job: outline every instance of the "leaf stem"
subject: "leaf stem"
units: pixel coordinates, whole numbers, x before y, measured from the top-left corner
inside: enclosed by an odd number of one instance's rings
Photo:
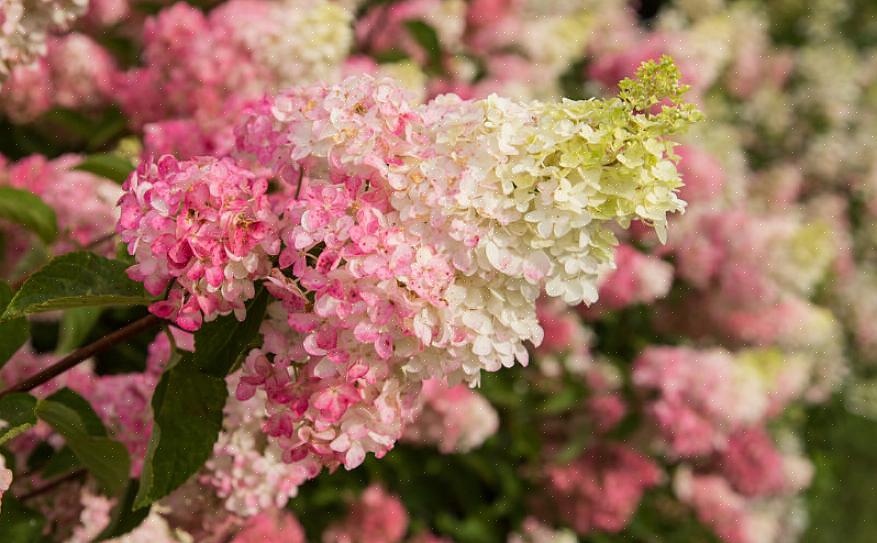
[[[150,314],[115,331],[90,344],[76,350],[42,371],[0,392],[0,398],[13,392],[27,392],[45,383],[98,353],[103,351],[114,345],[160,324],[160,319],[154,315]]]
[[[42,486],[34,488],[18,497],[18,501],[25,501],[41,495],[54,489],[66,482],[75,480],[85,475],[86,471],[85,469],[78,469],[52,480]]]

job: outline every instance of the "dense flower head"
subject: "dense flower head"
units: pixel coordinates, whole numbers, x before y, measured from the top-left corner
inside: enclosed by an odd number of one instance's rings
[[[209,152],[219,155],[229,152],[233,146],[231,131],[237,116],[248,101],[257,99],[264,93],[292,85],[333,79],[339,71],[352,41],[351,15],[346,9],[328,0],[289,0],[278,2],[259,0],[235,0],[224,3],[208,15],[182,1],[163,10],[146,22],[143,33],[145,65],[117,75],[114,79],[115,96],[133,124],[139,126],[150,123],[189,121],[189,138],[206,141]],[[179,158],[190,158],[198,155],[187,153],[193,149],[170,144],[173,140],[151,138],[147,143],[147,154],[178,153]]]
[[[656,464],[647,457],[624,445],[602,444],[591,448],[576,460],[566,466],[550,466],[547,471],[550,497],[563,521],[571,525],[578,534],[585,535],[595,530],[611,532],[618,532],[630,521],[646,489],[658,485],[663,475]]]
[[[737,491],[746,496],[768,495],[782,491],[786,485],[781,454],[776,449],[768,435],[761,428],[745,428],[735,432],[730,438],[721,458],[721,468],[724,475]]]
[[[372,485],[365,489],[361,496],[352,505],[346,518],[339,522],[330,526],[323,534],[323,543],[397,543],[401,542],[408,528],[408,514],[400,500],[380,486]]]
[[[0,4],[0,86],[2,86],[9,73],[17,66],[28,64],[46,53],[46,40],[49,32],[68,28],[74,20],[84,13],[88,5],[88,0],[3,0]]]
[[[167,300],[155,303],[149,308],[157,315],[172,319],[186,330],[197,330],[202,322],[233,311],[242,319],[244,314],[244,302],[254,296],[254,282],[268,275],[271,265],[270,256],[279,253],[278,223],[266,195],[268,182],[235,165],[230,159],[204,158],[180,162],[168,155],[159,159],[142,162],[123,187],[127,191],[120,201],[121,215],[117,229],[137,263],[128,270],[131,278],[143,281],[150,294],[159,295],[174,281]]]
[[[640,390],[655,395],[647,404],[647,412],[653,417],[659,433],[666,443],[671,454],[681,457],[707,455],[725,446],[730,435],[735,429],[761,421],[768,409],[767,390],[757,374],[752,368],[737,363],[730,353],[719,349],[702,351],[681,347],[649,347],[635,361],[633,371],[633,384]]]
[[[405,91],[391,81],[362,76],[337,84],[296,88],[253,106],[237,132],[240,158],[268,167],[296,198],[287,201],[282,212],[278,266],[268,278],[268,290],[277,298],[262,329],[266,346],[249,354],[237,396],[246,400],[261,386],[269,395],[268,433],[283,442],[288,461],[316,455],[329,465],[357,466],[368,451],[382,456],[400,436],[424,379],[434,377],[477,384],[481,370],[495,371],[529,358],[523,341],[542,342],[534,305],[541,291],[570,303],[595,301],[597,277],[611,269],[615,239],[609,225],[627,226],[637,218],[664,232],[667,213],[683,209],[674,192],[680,185],[672,158],[672,142],[659,137],[682,129],[696,114],[687,105],[668,106],[656,114],[636,109],[664,94],[677,101],[672,63],[645,65],[642,75],[663,77],[660,89],[626,83],[626,99],[551,104],[515,102],[495,96],[475,102],[448,95],[422,106],[411,102]]]
[[[107,179],[88,172],[76,170],[76,166],[82,161],[82,157],[68,154],[49,160],[42,155],[31,155],[13,163],[6,164],[0,163],[0,186],[9,186],[34,193],[54,209],[56,213],[60,236],[55,248],[56,253],[66,252],[85,245],[107,234],[118,217],[113,205],[121,193],[118,185]],[[22,255],[12,255],[15,260]]]
[[[421,398],[423,405],[412,423],[406,427],[403,439],[410,442],[436,445],[442,453],[467,452],[478,447],[497,431],[499,423],[498,414],[488,401],[477,392],[462,384],[449,387],[435,379],[424,381]]]

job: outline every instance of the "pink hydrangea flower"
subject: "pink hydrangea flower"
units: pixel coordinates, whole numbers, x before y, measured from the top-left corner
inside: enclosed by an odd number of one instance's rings
[[[762,428],[744,428],[731,435],[720,461],[722,473],[737,491],[746,496],[761,496],[779,493],[787,487],[783,467],[783,457],[776,449],[767,433]]]
[[[170,318],[186,330],[197,330],[202,322],[233,311],[240,320],[244,317],[244,303],[255,295],[255,281],[266,276],[271,268],[270,256],[279,253],[280,245],[277,217],[272,211],[267,195],[268,182],[237,166],[229,159],[204,158],[183,162],[166,155],[157,161],[144,161],[122,187],[127,191],[120,201],[121,215],[117,230],[137,263],[128,270],[129,276],[143,282],[150,294],[159,295],[173,280],[173,285],[166,300],[152,304],[149,310],[163,318]]]
[[[589,316],[599,315],[602,311],[619,309],[633,304],[642,303],[648,304],[666,296],[670,289],[673,279],[673,269],[672,265],[654,256],[645,254],[628,245],[622,244],[616,248],[615,257],[616,269],[605,278],[600,285],[600,300],[594,307],[583,311]]]
[[[672,455],[683,457],[705,455],[725,446],[729,437],[737,428],[760,421],[765,416],[769,404],[767,390],[752,370],[736,363],[735,359],[727,352],[720,350],[699,351],[687,348],[649,347],[634,362],[632,382],[641,391],[655,398],[646,402],[646,409],[653,419],[661,436],[667,444]]]
[[[464,453],[478,447],[498,430],[499,420],[497,413],[486,399],[475,391],[462,384],[450,387],[435,379],[424,381],[421,397],[424,404],[413,422],[406,427],[403,439],[411,442],[437,445],[440,451],[444,453],[460,452]]]
[[[591,448],[570,464],[563,466],[550,466],[547,470],[549,496],[561,518],[580,534],[585,535],[593,531],[619,532],[627,525],[634,513],[646,489],[659,484],[662,476],[659,468],[653,461],[625,445],[601,444]]]
[[[241,531],[229,543],[272,543],[276,542],[291,543],[305,543],[306,539],[303,528],[293,514],[285,511],[266,511],[251,517]]]
[[[353,503],[347,516],[344,520],[330,526],[323,534],[322,539],[324,543],[397,543],[401,542],[408,528],[408,514],[400,500],[379,486],[373,485],[366,489],[357,501]]]

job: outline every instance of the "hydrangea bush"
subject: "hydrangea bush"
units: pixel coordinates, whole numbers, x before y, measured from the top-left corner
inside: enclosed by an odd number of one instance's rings
[[[868,473],[877,415],[873,346],[877,345],[877,165],[873,137],[877,108],[877,10],[864,0],[803,2],[568,0],[161,0],[0,0],[0,542],[290,543],[672,542],[775,543],[874,540],[868,506],[877,502]]]

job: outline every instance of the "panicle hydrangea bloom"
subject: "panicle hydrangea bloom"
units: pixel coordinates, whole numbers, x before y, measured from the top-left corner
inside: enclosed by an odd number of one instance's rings
[[[119,537],[107,540],[107,543],[186,543],[185,536],[177,530],[173,530],[165,519],[159,512],[160,507],[154,505],[145,520],[132,531]]]
[[[626,244],[617,246],[614,259],[616,267],[599,285],[599,303],[594,306],[591,313],[619,309],[631,305],[641,303],[648,304],[666,296],[670,289],[673,279],[673,266],[657,257],[643,253]]]
[[[41,155],[32,155],[0,169],[0,186],[6,185],[29,191],[41,197],[45,203],[54,209],[57,216],[60,237],[54,249],[56,253],[69,251],[98,239],[110,231],[118,216],[114,204],[121,194],[120,188],[113,181],[74,168],[81,162],[82,158],[76,155],[66,155],[50,160]]]
[[[39,59],[32,63],[16,67],[8,77],[0,90],[0,111],[14,123],[24,123],[34,120],[47,111],[52,107],[54,97],[50,71],[46,59]]]
[[[599,444],[589,449],[575,461],[565,466],[552,466],[547,469],[549,495],[558,515],[578,533],[584,535],[596,530],[610,532],[617,532],[623,529],[633,516],[645,490],[658,484],[663,479],[659,467],[647,457],[624,445],[612,444]]]
[[[71,33],[49,40],[46,62],[51,73],[54,101],[58,106],[66,108],[76,108],[97,106],[106,102],[111,92],[111,79],[115,71],[115,65],[109,53],[90,37],[79,33]]]
[[[708,527],[725,543],[754,543],[799,540],[805,524],[801,502],[792,495],[764,498],[749,499],[736,491],[726,479],[719,474],[694,472],[689,466],[681,466],[676,472],[673,482],[674,491],[678,498],[692,507],[701,523]]]
[[[731,435],[720,461],[722,474],[736,490],[745,496],[754,496],[776,494],[786,488],[786,482],[783,470],[783,458],[765,431],[760,428],[744,428]]]
[[[379,53],[397,50],[402,50],[421,64],[427,64],[427,53],[406,28],[407,23],[419,21],[429,24],[436,32],[441,48],[453,51],[460,48],[465,28],[466,3],[460,0],[404,0],[388,4],[372,6],[356,23],[355,28],[356,40],[362,49],[372,53]]]
[[[0,0],[0,86],[2,86],[7,77],[16,66],[28,64],[46,53],[46,41],[48,32],[66,30],[73,21],[84,13],[88,5],[88,0]]]
[[[288,201],[283,212],[279,266],[269,277],[269,291],[282,302],[273,305],[263,330],[266,346],[247,357],[238,397],[247,400],[259,386],[266,389],[271,417],[266,431],[284,443],[289,462],[315,454],[331,465],[342,461],[348,469],[359,464],[367,451],[382,455],[398,438],[423,378],[440,377],[477,383],[481,370],[495,371],[528,360],[524,340],[539,344],[543,336],[534,309],[541,290],[568,303],[593,302],[597,295],[596,280],[611,268],[615,239],[609,228],[639,219],[655,227],[663,239],[667,213],[683,209],[674,192],[680,185],[666,136],[678,132],[697,116],[692,108],[677,103],[682,91],[670,61],[644,65],[641,82],[624,81],[620,98],[604,101],[523,104],[496,97],[470,103],[448,95],[421,107],[410,103],[404,91],[390,82],[361,76],[338,85],[297,88],[254,106],[238,131],[238,147],[248,158],[273,169],[275,176],[297,189],[298,198]],[[671,102],[658,113],[648,112],[663,95]]]
[[[151,294],[159,296],[173,280],[168,299],[151,305],[150,310],[158,316],[171,319],[186,330],[197,330],[204,319],[210,320],[233,311],[242,320],[245,313],[244,302],[255,295],[254,281],[265,277],[270,271],[272,255],[276,255],[280,248],[277,217],[272,211],[267,196],[268,182],[237,166],[229,159],[202,158],[180,162],[169,155],[159,159],[143,161],[123,186],[125,193],[120,201],[121,216],[116,230],[137,262],[127,271],[130,277],[143,282]]]
[[[93,108],[107,103],[111,90],[111,80],[115,71],[115,64],[107,51],[91,38],[76,32],[57,37],[53,36],[48,39],[47,55],[32,63],[15,67],[0,91],[0,107],[5,115],[15,123],[24,123],[33,121],[54,106],[74,109],[81,108]]]
[[[358,499],[352,505],[345,519],[330,526],[323,534],[323,543],[398,543],[402,541],[408,528],[408,514],[400,500],[387,492],[383,487],[372,485],[366,489]]]
[[[290,512],[282,510],[269,510],[252,517],[240,532],[229,543],[268,543],[272,542],[295,543],[306,543],[304,531],[296,518]]]
[[[216,155],[226,154],[233,146],[232,128],[238,114],[248,101],[290,85],[335,79],[352,43],[351,14],[344,8],[327,0],[231,0],[206,15],[196,8],[181,2],[161,11],[144,25],[144,67],[132,69],[115,77],[114,90],[121,107],[135,126],[151,123],[189,121],[190,138],[207,143],[207,150]],[[162,145],[175,142],[165,137],[146,139],[146,153],[154,155],[177,152],[182,159],[197,155],[183,153],[190,147]],[[152,130],[164,133],[172,129],[160,127]]]
[[[632,378],[634,386],[640,391],[657,393],[654,399],[646,401],[646,409],[655,422],[672,455],[683,457],[705,455],[725,446],[729,436],[735,429],[760,422],[768,410],[768,395],[765,385],[752,368],[737,363],[731,354],[720,349],[699,351],[683,347],[648,347],[634,362]]]
[[[497,413],[487,400],[475,391],[462,384],[450,387],[435,379],[424,381],[421,396],[423,405],[413,422],[406,426],[403,439],[410,442],[436,445],[441,452],[446,454],[454,452],[464,453],[478,447],[498,430],[499,420]]]
[[[79,518],[79,524],[75,527],[71,536],[64,543],[91,543],[110,523],[112,510],[115,504],[113,500],[99,494],[91,492],[89,488],[83,488],[80,499],[82,508]]]

